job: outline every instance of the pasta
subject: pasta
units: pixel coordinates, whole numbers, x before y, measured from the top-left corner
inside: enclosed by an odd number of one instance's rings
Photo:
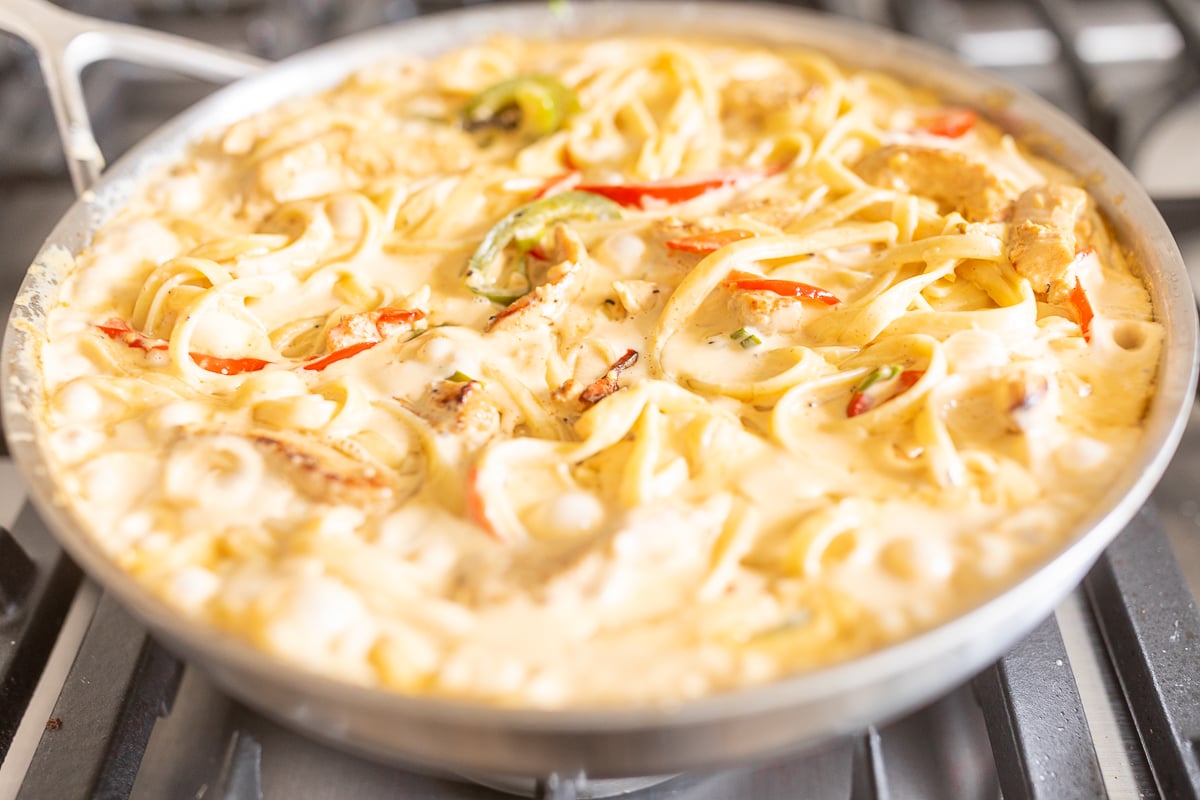
[[[1140,436],[1164,338],[1145,286],[1078,179],[1026,151],[988,121],[879,73],[854,70],[812,51],[644,37],[558,42],[498,38],[429,60],[401,59],[356,73],[338,88],[254,115],[197,144],[100,231],[66,276],[41,349],[46,385],[45,436],[63,493],[113,560],[182,613],[306,669],[393,691],[547,708],[665,703],[763,682],[862,655],[941,623],[993,595],[1051,556],[1115,477]]]

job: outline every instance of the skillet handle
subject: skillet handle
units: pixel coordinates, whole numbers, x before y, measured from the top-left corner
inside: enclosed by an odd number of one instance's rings
[[[44,76],[76,194],[85,193],[99,177],[105,165],[104,157],[94,138],[83,94],[80,75],[87,66],[100,60],[117,59],[170,70],[217,82],[235,80],[253,73],[267,63],[254,57],[225,50],[177,36],[127,25],[99,20],[63,10],[43,0],[0,0],[0,29],[12,33],[28,42],[35,49]]]

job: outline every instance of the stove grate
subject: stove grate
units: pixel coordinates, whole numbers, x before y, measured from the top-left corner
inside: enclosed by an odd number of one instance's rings
[[[1084,584],[1160,793],[1166,798],[1200,798],[1200,637],[1200,615],[1152,507],[1143,508],[1133,526],[1135,534],[1122,537],[1107,550]]]
[[[1004,800],[1056,800],[1073,797],[1105,797],[1103,777],[1063,639],[1055,620],[1052,616],[1001,660],[976,678],[972,685],[983,709],[995,759]]]
[[[1026,0],[1044,22],[1059,44],[1061,57],[1084,110],[1084,122],[1094,135],[1111,150],[1119,151],[1122,119],[1117,112],[1114,99],[1110,96],[1097,70],[1084,56],[1080,48],[1082,27],[1075,8],[1068,0]]]
[[[3,761],[50,654],[81,578],[80,570],[53,544],[40,519],[30,506],[26,506],[12,533],[0,527],[0,764]]]
[[[54,710],[26,774],[17,800],[100,797],[112,800],[129,797],[156,718],[169,713],[182,672],[182,664],[153,642],[112,596],[105,594],[100,600]]]
[[[215,800],[263,800],[262,775],[262,746],[258,739],[252,734],[242,730],[235,730],[231,738],[216,784]]]

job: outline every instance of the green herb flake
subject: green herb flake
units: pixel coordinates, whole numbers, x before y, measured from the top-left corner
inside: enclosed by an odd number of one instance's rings
[[[739,329],[730,335],[731,339],[740,344],[743,349],[749,349],[760,345],[764,342],[755,331],[749,328],[743,328]]]

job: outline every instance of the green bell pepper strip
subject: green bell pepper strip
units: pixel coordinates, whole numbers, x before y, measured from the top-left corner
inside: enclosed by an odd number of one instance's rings
[[[925,374],[925,370],[905,370],[899,365],[887,365],[878,367],[866,376],[852,391],[846,412],[849,419],[871,410],[878,405],[888,402],[912,388]],[[874,386],[897,380],[894,391],[890,394],[868,393]]]
[[[552,133],[561,127],[569,115],[579,109],[578,100],[574,92],[552,77],[544,76],[523,76],[502,81],[483,90],[468,101],[463,110],[464,127],[470,130],[491,126],[507,127],[503,115],[506,109],[516,108],[520,113],[519,127],[527,133],[540,136]]]
[[[531,291],[526,256],[529,251],[536,247],[550,227],[567,219],[608,220],[621,218],[621,209],[617,204],[603,197],[582,192],[572,191],[541,199],[520,207],[502,219],[490,230],[468,262],[465,275],[467,288],[474,293],[502,305],[508,305]],[[505,282],[501,282],[502,275],[491,277],[491,269],[509,243],[515,244],[519,255]],[[514,274],[522,279],[514,287],[512,278]]]
[[[876,384],[882,382],[888,381],[900,374],[902,368],[898,365],[887,365],[878,367],[868,374],[852,391],[852,393],[861,393],[866,391]]]

